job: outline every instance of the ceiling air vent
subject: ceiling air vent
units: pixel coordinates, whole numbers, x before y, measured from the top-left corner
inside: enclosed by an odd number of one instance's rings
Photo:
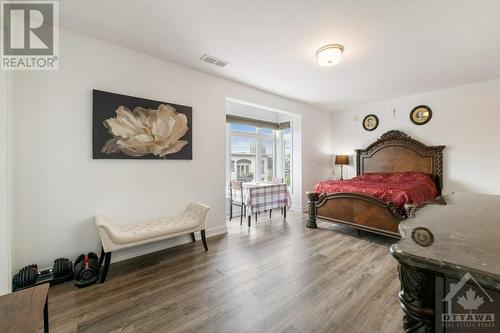
[[[224,67],[230,63],[228,62],[210,55],[204,54],[200,59],[200,60],[219,67]]]

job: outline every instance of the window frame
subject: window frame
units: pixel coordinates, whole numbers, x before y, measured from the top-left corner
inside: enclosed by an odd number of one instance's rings
[[[289,128],[290,132],[290,156],[290,182],[289,189],[290,193],[293,193],[293,169],[294,171],[293,164],[294,159],[293,138],[293,128],[291,123]],[[286,156],[285,147],[285,135],[284,133],[285,129],[281,130],[280,131],[281,136],[282,144],[281,142],[282,152],[282,172],[283,182],[285,179],[285,154]]]
[[[273,158],[272,165],[273,169],[272,178],[281,177],[284,181],[285,169],[285,150],[284,129],[273,129],[273,134],[262,133],[263,127],[255,126],[256,130],[255,132],[242,131],[231,129],[231,123],[226,123],[226,149],[227,153],[226,170],[228,185],[231,181],[232,141],[232,136],[254,138],[256,144],[254,181],[262,181],[261,179],[264,174],[261,169],[262,149],[262,140],[271,140],[273,143],[272,160]],[[290,143],[292,148],[290,153],[291,157],[290,170],[290,182],[289,191],[292,192],[293,182],[293,131],[290,125]]]

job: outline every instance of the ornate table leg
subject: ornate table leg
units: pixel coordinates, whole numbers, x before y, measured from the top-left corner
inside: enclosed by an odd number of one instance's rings
[[[401,289],[399,296],[401,306],[405,314],[403,320],[404,333],[416,332],[417,333],[429,333],[434,332],[434,308],[435,290],[434,275],[430,272],[400,264],[399,269],[399,274],[401,285]]]
[[[306,193],[308,200],[308,216],[307,220],[306,227],[311,228],[317,228],[316,219],[316,207],[315,205],[318,200],[319,196],[319,194],[315,192],[308,192]]]

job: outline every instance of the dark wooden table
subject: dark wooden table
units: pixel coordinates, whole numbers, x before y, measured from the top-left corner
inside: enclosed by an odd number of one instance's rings
[[[401,306],[405,314],[403,321],[405,332],[464,332],[471,333],[476,332],[485,333],[500,332],[500,196],[463,193],[457,193],[445,196],[446,206],[430,204],[416,211],[416,217],[405,220],[399,227],[402,239],[391,247],[391,253],[398,262],[401,290],[399,295]]]
[[[44,332],[49,333],[48,318],[48,303],[47,305],[49,284],[47,283],[8,294],[0,297],[0,333],[25,333],[38,332],[41,318],[43,313],[44,325]]]

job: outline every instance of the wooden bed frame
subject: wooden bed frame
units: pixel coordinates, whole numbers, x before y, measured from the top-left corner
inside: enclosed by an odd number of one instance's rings
[[[385,202],[373,197],[358,193],[339,192],[335,193],[324,193],[308,192],[308,217],[306,226],[310,228],[317,228],[317,218],[325,221],[347,225],[359,229],[393,237],[400,238],[398,231],[399,222],[410,216],[410,211],[414,208],[411,204],[405,206],[407,212],[400,212],[392,202]],[[428,146],[410,137],[401,131],[391,130],[382,135],[379,139],[364,149],[356,149],[356,165],[357,175],[376,172],[385,173],[408,172],[423,172],[431,175],[438,189],[438,195],[441,195],[443,179],[443,151],[446,146]]]

